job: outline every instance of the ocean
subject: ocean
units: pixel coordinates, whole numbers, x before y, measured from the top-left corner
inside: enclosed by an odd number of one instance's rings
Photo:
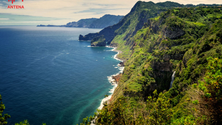
[[[93,115],[96,111],[105,95],[110,95],[110,91],[113,87],[107,77],[115,74],[120,71],[119,67],[116,65],[121,61],[114,59],[114,55],[118,53],[110,50],[113,48],[103,47],[90,47],[90,42],[84,41],[78,41],[79,34],[85,34],[93,32],[98,32],[102,29],[73,28],[51,27],[19,26],[11,26],[7,27],[0,27],[0,93],[2,96],[2,100],[6,107],[3,114],[7,113],[12,116],[8,121],[9,125],[22,121],[27,120],[33,125],[40,125],[45,122],[48,125],[75,125],[81,122],[84,117]]]

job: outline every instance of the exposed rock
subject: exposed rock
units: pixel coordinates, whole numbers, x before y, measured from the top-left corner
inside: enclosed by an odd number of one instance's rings
[[[115,80],[115,81],[118,85],[118,83],[122,75],[121,73],[119,74],[111,77]]]
[[[170,58],[176,60],[181,60],[182,59],[184,55],[182,54],[174,54],[173,56],[172,54]]]
[[[117,65],[120,67],[124,67],[124,65],[125,67],[124,62],[121,62]]]
[[[164,56],[163,54],[163,60],[165,61],[169,61],[170,59],[170,55],[165,54]]]
[[[183,30],[178,27],[169,27],[171,28],[167,27],[163,30],[163,32],[164,36],[171,39],[175,39],[180,37],[184,35],[185,33]]]
[[[84,40],[84,36],[80,34],[79,37],[79,39]]]
[[[172,69],[172,63],[171,65],[170,61],[158,62],[154,61],[156,62],[152,62],[152,67],[154,70],[163,71],[171,71]]]

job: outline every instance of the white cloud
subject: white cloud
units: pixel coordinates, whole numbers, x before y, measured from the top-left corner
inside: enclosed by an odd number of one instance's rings
[[[52,24],[58,23],[61,24],[65,24],[64,20],[76,21],[80,19],[86,18],[97,17],[97,18],[102,16],[105,14],[126,15],[137,1],[138,0],[24,0],[24,2],[20,2],[22,1],[20,0],[16,2],[15,1],[13,5],[23,5],[25,9],[7,9],[7,7],[6,3],[10,5],[12,5],[10,2],[6,1],[0,2],[0,13],[5,13],[9,14],[22,15],[36,16],[47,17],[59,18],[64,21],[57,22],[59,21],[52,21]],[[184,4],[192,3],[193,4],[197,4],[202,3],[211,4],[215,3],[217,4],[221,4],[222,2],[221,0],[185,0],[187,1],[181,0],[173,0],[171,1],[178,2]],[[153,2],[163,2],[166,0],[153,0]],[[150,0],[145,0],[148,1]]]
[[[124,0],[120,2],[114,0],[111,2],[112,1],[92,0],[46,0],[48,1],[42,0],[37,0],[39,1],[34,1],[14,2],[13,6],[14,5],[23,5],[25,9],[7,9],[7,6],[4,6],[0,7],[0,12],[2,13],[6,13],[22,15],[38,16],[49,17],[65,18],[69,18],[73,20],[77,20],[82,18],[93,17],[98,17],[107,13],[107,11],[111,13],[110,9],[111,9],[116,12],[111,12],[114,14],[120,15],[124,15],[128,13],[129,12],[131,7],[135,4],[136,0]],[[92,12],[89,11],[85,13],[79,13],[78,15],[78,12],[83,12],[86,10],[90,10],[92,9],[100,9],[102,14],[97,14],[92,11]],[[134,1],[132,2],[127,2],[129,1]],[[124,10],[121,8],[125,8]],[[120,10],[122,11],[117,11]]]
[[[9,20],[9,18],[0,18],[0,20]]]

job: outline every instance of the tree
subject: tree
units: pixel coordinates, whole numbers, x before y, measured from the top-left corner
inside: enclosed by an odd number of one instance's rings
[[[11,117],[10,115],[6,114],[5,113],[3,117],[3,112],[5,108],[5,106],[2,101],[1,94],[0,96],[0,125],[6,125],[8,123],[7,120],[7,119]]]

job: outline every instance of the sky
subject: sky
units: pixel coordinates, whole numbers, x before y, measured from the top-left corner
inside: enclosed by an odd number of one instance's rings
[[[125,15],[130,12],[131,9],[138,0],[22,0],[0,0],[0,25],[35,25],[42,24],[46,25],[50,24],[55,25],[63,25],[69,22],[76,21],[80,19],[91,18],[97,18],[101,17],[106,14],[119,15]],[[202,3],[207,4],[222,4],[222,0],[170,0],[182,4],[198,4]],[[10,9],[7,7],[12,5],[16,5],[23,6],[25,9]],[[165,2],[165,0],[143,0],[146,1],[153,1],[154,3],[161,2]]]

